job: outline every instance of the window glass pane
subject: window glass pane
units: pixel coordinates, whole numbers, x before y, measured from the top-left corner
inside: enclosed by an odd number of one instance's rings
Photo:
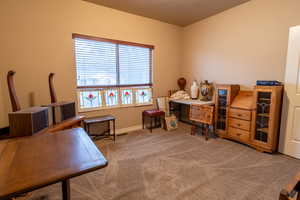
[[[119,45],[119,57],[120,79],[120,84],[123,85],[142,84],[146,84],[151,83],[150,76],[151,71],[150,60],[150,51],[152,51],[148,48],[124,45]]]
[[[77,78],[77,86],[82,86],[105,85],[117,85],[117,78],[116,47],[117,45],[112,43],[106,42],[101,42],[97,41],[78,38],[75,38],[75,52],[76,56]]]
[[[106,90],[105,93],[106,106],[114,106],[118,105],[118,90],[117,90],[111,89],[113,90]]]
[[[102,102],[101,95],[99,91],[80,91],[80,108],[83,109],[97,108],[102,106]]]
[[[137,89],[136,94],[136,103],[139,104],[144,104],[153,102],[150,100],[152,100],[151,89]]]
[[[127,105],[132,104],[132,99],[133,101],[132,94],[132,90],[130,89],[124,89],[122,90],[122,94],[121,98],[122,102],[123,105]]]

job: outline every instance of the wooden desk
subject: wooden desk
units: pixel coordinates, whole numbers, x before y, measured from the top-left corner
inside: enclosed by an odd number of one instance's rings
[[[0,199],[6,199],[50,185],[55,183],[62,182],[63,200],[70,200],[70,190],[69,179],[86,173],[100,169],[107,166],[108,162],[86,133],[82,128],[75,128],[51,134],[40,134],[27,137],[17,138],[0,141]]]
[[[214,101],[209,101],[191,100],[174,100],[170,99],[170,111],[171,113],[176,115],[177,119],[179,119],[179,121],[184,122],[190,124],[196,125],[197,123],[194,122],[189,119],[190,106],[193,105],[213,105],[215,104]]]

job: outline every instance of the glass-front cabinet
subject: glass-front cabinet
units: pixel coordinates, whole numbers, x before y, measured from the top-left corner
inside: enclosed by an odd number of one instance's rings
[[[220,84],[216,86],[216,94],[215,103],[216,107],[215,118],[215,131],[219,136],[224,137],[227,135],[228,123],[228,117],[229,107],[233,99],[237,94],[240,88],[239,85],[223,85]]]
[[[252,128],[252,135],[251,137],[253,145],[260,147],[264,150],[274,151],[277,149],[278,139],[278,134],[280,119],[281,110],[282,92],[282,86],[256,86],[254,92],[254,97],[255,109],[253,113],[254,117]]]
[[[227,110],[227,98],[228,90],[226,89],[218,89],[218,101],[217,99],[218,107],[218,111],[217,109],[218,114],[216,126],[216,129],[221,131],[225,131],[226,129],[226,124],[227,114],[226,116]]]

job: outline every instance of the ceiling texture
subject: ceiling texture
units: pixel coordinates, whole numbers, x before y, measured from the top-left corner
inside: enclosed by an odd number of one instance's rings
[[[182,26],[186,26],[198,21],[226,10],[251,0],[83,0],[89,2],[119,10],[138,15],[158,20],[172,24]]]

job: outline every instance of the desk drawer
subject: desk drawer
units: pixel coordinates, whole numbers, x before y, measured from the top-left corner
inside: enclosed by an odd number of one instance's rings
[[[251,118],[251,111],[246,110],[242,110],[233,108],[230,108],[229,112],[229,116],[231,117],[245,120],[249,120],[250,122]]]
[[[229,127],[237,128],[242,129],[248,131],[250,131],[250,121],[243,120],[231,118],[229,118]]]
[[[250,136],[250,132],[235,128],[229,127],[228,131],[228,135],[234,139],[241,141],[246,142],[248,141]]]

